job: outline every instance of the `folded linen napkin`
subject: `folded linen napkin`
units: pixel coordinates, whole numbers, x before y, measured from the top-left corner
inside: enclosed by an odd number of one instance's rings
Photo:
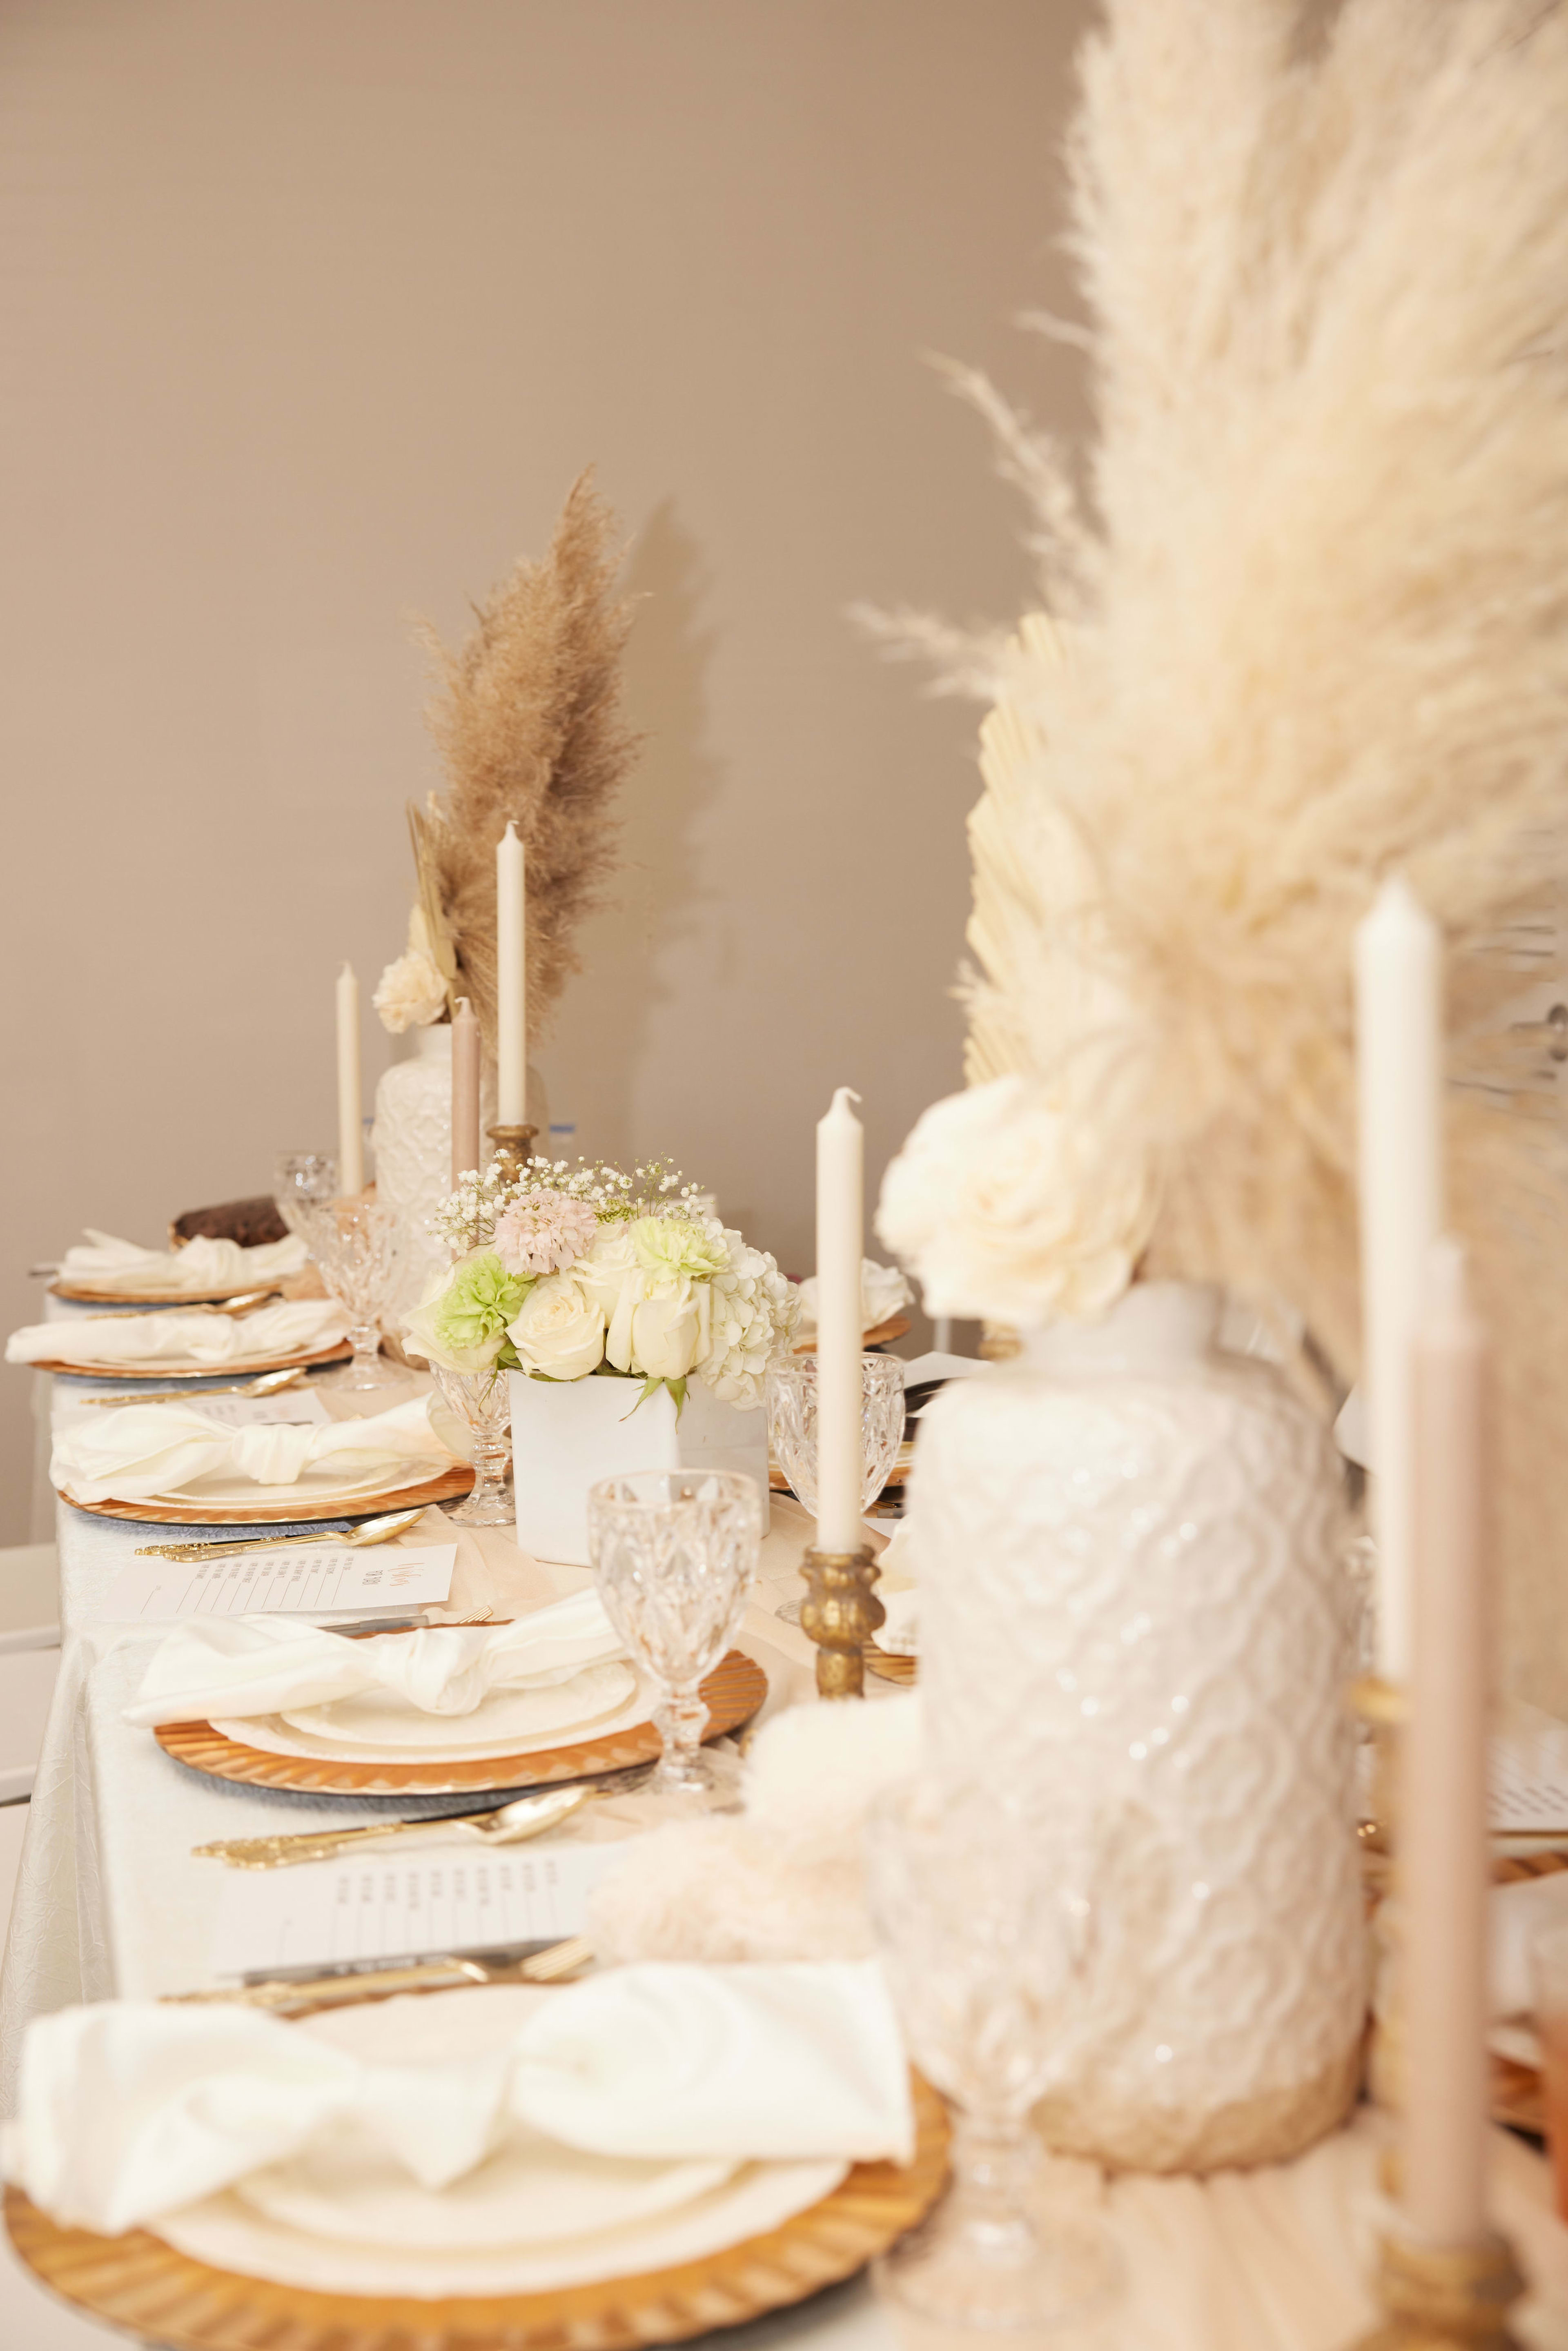
[[[169,1290],[194,1292],[258,1283],[300,1272],[308,1259],[308,1243],[293,1234],[280,1241],[246,1249],[231,1240],[200,1236],[177,1251],[155,1251],[89,1228],[87,1246],[76,1245],[67,1250],[60,1270],[66,1280],[105,1290],[122,1290],[128,1295]]]
[[[1492,1888],[1489,1896],[1490,2006],[1495,2018],[1530,2014],[1535,2006],[1531,1952],[1535,1938],[1547,1929],[1568,1926],[1568,1872],[1557,1872]]]
[[[311,1707],[379,1688],[397,1693],[422,1712],[444,1717],[473,1713],[492,1688],[539,1687],[568,1679],[588,1667],[625,1654],[595,1592],[588,1589],[513,1621],[488,1627],[436,1627],[354,1640],[275,1615],[183,1620],[155,1650],[136,1701],[124,1710],[124,1720],[141,1727],[217,1717],[249,1717]]]
[[[873,1330],[899,1312],[913,1299],[910,1284],[901,1270],[864,1259],[862,1267],[862,1329]],[[800,1282],[801,1321],[798,1337],[816,1331],[818,1280],[814,1274]]]
[[[329,1299],[270,1304],[241,1316],[181,1308],[141,1314],[110,1313],[26,1327],[12,1333],[6,1343],[5,1361],[14,1363],[63,1360],[133,1364],[190,1361],[216,1367],[273,1354],[287,1355],[337,1345],[347,1333],[347,1319],[337,1302]]]
[[[413,1477],[430,1477],[451,1466],[456,1457],[431,1424],[428,1395],[419,1395],[382,1414],[321,1426],[282,1424],[226,1427],[203,1414],[195,1398],[190,1404],[131,1405],[57,1433],[51,1464],[52,1481],[79,1502],[143,1499],[186,1486],[193,1479],[220,1473],[273,1487],[292,1486],[307,1468],[329,1460],[349,1478],[405,1464]]]
[[[421,2185],[437,2190],[472,2171],[517,2124],[579,2150],[645,2159],[910,2159],[915,2132],[907,2068],[892,2005],[875,1963],[706,1968],[658,1963],[612,1971],[549,1996],[483,2059],[437,2065],[371,2065],[276,2018],[246,2011],[119,2001],[64,2010],[31,2022],[22,2055],[18,2113],[0,2145],[5,2175],[57,2221],[117,2235],[349,2131],[391,2154]]]

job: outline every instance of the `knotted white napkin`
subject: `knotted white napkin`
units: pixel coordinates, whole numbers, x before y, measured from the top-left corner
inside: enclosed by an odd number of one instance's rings
[[[862,1329],[871,1331],[895,1315],[913,1299],[909,1282],[898,1269],[886,1267],[868,1259],[862,1260]],[[815,1274],[800,1282],[801,1321],[798,1338],[815,1332],[818,1311],[818,1281]]]
[[[79,1502],[144,1499],[184,1487],[195,1479],[222,1473],[273,1488],[294,1485],[308,1467],[330,1460],[348,1478],[406,1465],[411,1479],[429,1478],[452,1466],[455,1457],[430,1424],[428,1396],[420,1395],[380,1415],[321,1426],[282,1424],[226,1427],[202,1414],[198,1404],[131,1405],[57,1433],[51,1464],[52,1482]]]
[[[333,1300],[311,1300],[267,1305],[243,1316],[182,1308],[141,1314],[110,1313],[26,1327],[10,1334],[5,1358],[11,1363],[64,1360],[74,1363],[143,1364],[190,1361],[216,1367],[274,1354],[284,1356],[337,1345],[346,1334],[348,1320]]]
[[[125,1709],[124,1719],[141,1727],[219,1717],[247,1717],[311,1707],[381,1687],[398,1694],[422,1712],[445,1717],[474,1713],[491,1688],[540,1687],[566,1680],[589,1665],[620,1657],[624,1651],[594,1592],[589,1589],[513,1621],[490,1627],[437,1627],[351,1640],[276,1615],[183,1620],[155,1651],[135,1702]]]
[[[246,1249],[229,1239],[198,1237],[175,1252],[149,1249],[89,1228],[87,1246],[76,1245],[67,1250],[60,1270],[66,1280],[129,1295],[168,1290],[195,1292],[256,1284],[300,1272],[308,1260],[308,1245],[294,1234],[278,1242]]]
[[[448,2065],[372,2065],[264,2013],[125,2001],[65,2010],[32,2022],[23,2052],[17,2119],[4,2131],[5,2174],[57,2221],[113,2235],[214,2193],[347,2129],[385,2149],[424,2188],[439,2190],[475,2168],[517,2123],[580,2150],[646,2159],[910,2159],[915,2129],[906,2063],[888,1994],[875,1963],[707,1968],[660,1963],[616,1970],[551,1995],[486,2056]]]

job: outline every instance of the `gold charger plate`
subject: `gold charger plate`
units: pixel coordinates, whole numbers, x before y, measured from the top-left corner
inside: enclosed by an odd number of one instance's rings
[[[49,1294],[74,1302],[124,1306],[135,1308],[212,1304],[253,1292],[279,1292],[282,1279],[256,1278],[228,1285],[194,1290],[178,1290],[128,1291],[122,1289],[104,1289],[58,1277],[47,1286]]]
[[[149,1500],[87,1502],[77,1500],[68,1489],[57,1489],[71,1507],[93,1515],[136,1522],[202,1525],[262,1525],[377,1515],[418,1505],[423,1507],[457,1498],[471,1491],[475,1477],[471,1465],[455,1462],[450,1469],[407,1487],[311,1502],[299,1500],[264,1506],[221,1505],[193,1499],[188,1505]]]
[[[655,1759],[661,1751],[661,1737],[651,1720],[600,1738],[515,1756],[396,1764],[279,1755],[231,1740],[204,1721],[161,1725],[154,1733],[159,1744],[176,1761],[210,1776],[277,1789],[352,1795],[474,1792],[533,1787],[608,1772]],[[704,1738],[711,1740],[737,1728],[758,1711],[767,1694],[768,1681],[761,1668],[741,1652],[732,1650],[699,1687],[710,1714]]]
[[[679,2341],[785,2307],[855,2273],[925,2216],[942,2189],[946,2173],[947,2123],[936,2095],[915,2078],[917,2142],[912,2165],[856,2164],[835,2190],[778,2229],[685,2265],[539,2294],[422,2300],[331,2294],[274,2283],[198,2263],[141,2229],[113,2239],[53,2223],[15,2186],[5,2189],[5,2221],[19,2258],[55,2294],[113,2325],[183,2351],[633,2351],[638,2345]]]
[[[156,1379],[172,1381],[217,1378],[231,1374],[247,1375],[270,1371],[309,1367],[348,1360],[353,1352],[347,1340],[327,1348],[182,1368],[165,1362],[138,1365],[90,1364],[49,1358],[34,1363],[28,1368],[74,1376],[107,1379]],[[193,1393],[192,1401],[200,1401],[199,1393]]]

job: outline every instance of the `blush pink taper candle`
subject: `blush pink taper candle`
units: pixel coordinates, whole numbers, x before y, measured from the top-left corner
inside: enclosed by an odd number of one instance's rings
[[[1400,1848],[1405,2018],[1405,2205],[1409,2226],[1424,2242],[1440,2246],[1474,2245],[1486,2231],[1485,2170],[1489,2093],[1486,1908],[1489,1880],[1487,1722],[1491,1647],[1488,1591],[1487,1343],[1468,1296],[1464,1251],[1445,1238],[1431,1249],[1412,1360],[1415,1607],[1411,1713],[1405,1750]]]
[[[463,1174],[479,1169],[481,1060],[479,1027],[469,998],[456,998],[452,1025],[452,1180],[455,1188]]]

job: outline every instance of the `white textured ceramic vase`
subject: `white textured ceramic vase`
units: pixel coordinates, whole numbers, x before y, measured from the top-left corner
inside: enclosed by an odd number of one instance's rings
[[[1334,2126],[1355,2094],[1366,1992],[1362,1893],[1354,1830],[1352,1730],[1344,1702],[1353,1634],[1339,1479],[1326,1432],[1268,1365],[1218,1351],[1218,1293],[1194,1286],[1138,1284],[1101,1325],[1060,1325],[1028,1341],[1021,1359],[947,1388],[924,1416],[908,1510],[919,1584],[923,1712],[929,1762],[950,1779],[975,1773],[1090,1819],[1091,1959],[1085,1970],[1083,2020],[1039,2117],[1051,2145],[1124,2167],[1199,2171],[1285,2158]]]
[[[664,1386],[640,1403],[642,1379],[594,1374],[575,1381],[549,1381],[514,1372],[509,1374],[517,1533],[519,1546],[539,1560],[589,1565],[587,1497],[590,1487],[603,1478],[645,1470],[716,1469],[748,1473],[759,1487],[765,1533],[768,1523],[768,1455],[766,1414],[761,1407],[747,1412],[717,1398],[694,1375],[679,1412]]]
[[[418,1301],[432,1273],[448,1263],[447,1250],[430,1235],[427,1222],[451,1192],[452,1029],[444,1023],[414,1031],[414,1055],[390,1066],[378,1082],[372,1138],[378,1196],[397,1212],[402,1228],[402,1253],[398,1289],[398,1308],[405,1311]],[[485,1065],[481,1084],[481,1152],[486,1161],[491,1149],[483,1134],[495,1118],[495,1083],[492,1067]],[[538,1073],[529,1069],[529,1103],[544,1104],[544,1093]],[[548,1109],[535,1111],[542,1128],[548,1129]]]

